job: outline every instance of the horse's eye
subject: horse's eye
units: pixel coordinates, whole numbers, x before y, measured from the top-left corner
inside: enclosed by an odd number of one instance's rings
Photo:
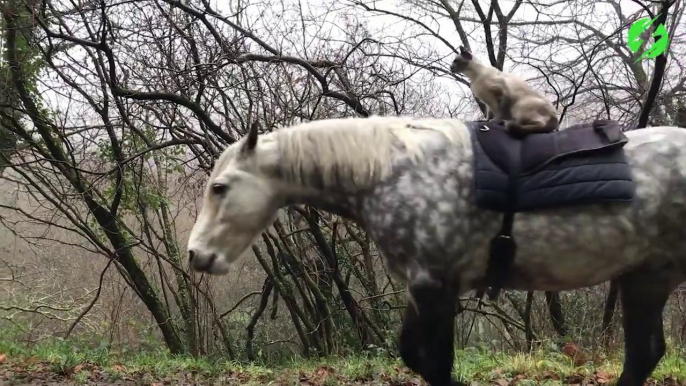
[[[214,195],[224,195],[227,190],[228,190],[228,186],[223,184],[217,183],[215,183],[211,185],[211,189]]]

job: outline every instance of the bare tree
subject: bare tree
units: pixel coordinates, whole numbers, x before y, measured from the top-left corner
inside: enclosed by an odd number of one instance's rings
[[[32,205],[2,204],[2,222],[29,246],[67,246],[83,261],[95,255],[100,262],[78,310],[73,304],[60,304],[66,335],[78,330],[97,311],[108,283],[123,282],[126,288],[113,293],[108,316],[120,315],[125,300],[147,311],[170,350],[201,355],[217,349],[232,358],[258,359],[261,351],[293,350],[309,356],[334,353],[341,347],[389,349],[404,303],[403,290],[387,276],[373,243],[361,229],[337,217],[305,207],[287,208],[253,248],[253,256],[235,274],[249,276],[243,288],[232,281],[196,275],[188,270],[183,250],[184,237],[192,223],[205,178],[222,150],[242,136],[255,117],[267,131],[306,120],[334,117],[402,114],[457,117],[467,120],[480,116],[464,80],[447,71],[457,46],[465,45],[500,69],[521,73],[553,98],[566,122],[603,116],[634,125],[649,94],[652,61],[635,62],[640,55],[625,48],[623,30],[642,10],[626,10],[626,2],[573,1],[563,3],[399,0],[395,6],[360,0],[309,5],[297,2],[235,4],[233,9],[218,9],[205,0],[129,2],[95,1],[76,4],[70,1],[23,2],[15,0],[0,8],[6,29],[0,129],[9,144],[0,153],[9,180]],[[475,312],[461,317],[463,342],[491,342],[494,335],[508,347],[524,348],[549,335],[569,335],[599,323],[585,312],[604,300],[598,290],[571,294],[546,293],[544,303],[531,293],[525,299],[512,292],[505,303],[490,303],[486,309],[463,308]],[[648,124],[685,122],[684,78],[679,53],[683,51],[682,5],[673,3],[666,18],[672,44]],[[8,277],[18,270],[8,261]],[[540,307],[547,308],[550,318],[540,316]],[[32,233],[23,228],[23,222],[37,229]],[[468,328],[478,314],[475,330]],[[44,229],[62,232],[55,236]]]

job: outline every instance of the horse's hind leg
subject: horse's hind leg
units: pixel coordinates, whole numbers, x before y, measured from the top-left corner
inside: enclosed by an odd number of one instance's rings
[[[409,292],[412,299],[406,309],[399,343],[401,356],[408,367],[420,375],[432,386],[445,386],[460,385],[452,377],[452,373],[454,358],[454,323],[457,297],[448,291],[428,286],[410,286]]]
[[[619,279],[623,318],[623,324],[625,340],[625,358],[623,371],[618,382],[618,386],[624,386],[643,385],[665,354],[666,346],[664,336],[662,311],[673,289],[669,279],[664,276],[665,272],[645,271],[640,270],[625,274]]]

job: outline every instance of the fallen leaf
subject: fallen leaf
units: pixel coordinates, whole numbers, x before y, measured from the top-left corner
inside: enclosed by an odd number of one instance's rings
[[[587,362],[586,356],[580,348],[576,344],[572,343],[568,343],[563,346],[562,353],[572,359],[575,366],[577,367],[581,366]]]
[[[501,386],[508,386],[509,384],[510,383],[506,380],[501,378],[494,381],[496,385]]]
[[[584,381],[584,377],[582,375],[578,374],[574,374],[567,377],[566,376],[565,383],[567,384],[581,385]]]
[[[235,372],[232,374],[234,378],[240,382],[245,383],[250,380],[250,378],[249,374],[242,372]]]
[[[509,381],[508,385],[515,386],[520,384],[520,381],[527,380],[527,377],[523,374],[517,374]]]
[[[612,377],[608,374],[600,371],[596,371],[594,374],[595,382],[599,384],[611,383],[610,382],[610,381]]]
[[[560,380],[560,378],[558,374],[548,371],[544,371],[541,376],[540,378],[543,380]]]
[[[300,382],[307,382],[308,380],[308,378],[306,374],[302,371],[299,372],[299,376],[298,378]]]
[[[0,364],[4,363],[5,362],[7,358],[6,354],[0,354]]]
[[[680,385],[680,384],[676,378],[669,376],[663,380],[663,385],[666,386],[676,386]]]
[[[316,370],[315,374],[319,377],[322,377],[330,375],[334,373],[336,371],[332,368],[327,366],[321,366]]]

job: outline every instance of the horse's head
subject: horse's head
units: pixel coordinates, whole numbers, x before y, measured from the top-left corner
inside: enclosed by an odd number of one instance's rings
[[[201,211],[191,231],[188,243],[189,263],[194,270],[219,275],[226,274],[231,263],[241,258],[254,241],[275,219],[280,203],[276,180],[269,177],[265,167],[270,161],[263,158],[274,157],[274,152],[269,151],[269,143],[258,145],[258,126],[256,122],[251,128],[249,134],[238,142],[227,148],[217,162],[206,185]]]

